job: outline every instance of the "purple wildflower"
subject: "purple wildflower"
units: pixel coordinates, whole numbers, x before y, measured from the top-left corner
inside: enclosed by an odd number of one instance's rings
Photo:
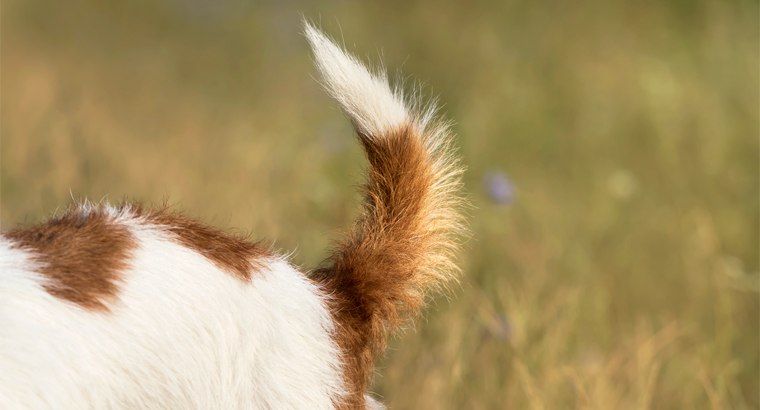
[[[485,188],[491,200],[498,205],[507,206],[513,203],[516,197],[516,191],[514,186],[507,176],[503,172],[496,170],[485,173],[484,180]]]

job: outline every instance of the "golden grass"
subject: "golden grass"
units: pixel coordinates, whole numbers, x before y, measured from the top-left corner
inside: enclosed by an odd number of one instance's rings
[[[450,301],[439,300],[414,331],[393,342],[376,380],[376,390],[395,409],[757,409],[759,405],[758,276],[758,8],[756,2],[537,2],[478,2],[280,3],[208,2],[184,0],[56,3],[18,0],[2,3],[0,217],[3,228],[38,219],[78,198],[169,199],[192,214],[205,215],[214,225],[243,227],[285,249],[299,248],[295,261],[314,268],[337,230],[352,222],[358,207],[355,189],[363,161],[346,122],[312,78],[307,46],[298,34],[299,10],[312,18],[321,13],[325,30],[341,39],[341,26],[350,51],[375,57],[380,46],[387,66],[428,81],[453,119],[468,172],[465,178],[475,206],[471,220],[472,237],[461,260],[465,277]],[[487,172],[505,173],[518,191],[510,206],[494,204],[482,181]]]

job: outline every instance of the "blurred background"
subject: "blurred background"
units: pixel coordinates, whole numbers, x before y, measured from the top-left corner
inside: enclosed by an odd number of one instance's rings
[[[439,97],[445,114],[456,121],[457,144],[469,169],[464,180],[474,208],[470,213],[471,236],[462,255],[463,279],[449,298],[439,298],[419,323],[394,342],[379,367],[374,390],[393,409],[757,409],[759,405],[759,163],[758,1],[441,1],[332,2],[231,0],[75,1],[6,0],[2,3],[0,217],[3,229],[36,222],[82,198],[115,202],[124,196],[145,201],[168,201],[218,227],[239,227],[286,250],[297,249],[293,260],[307,269],[317,266],[329,245],[359,212],[356,191],[365,161],[344,117],[315,81],[308,48],[300,34],[300,13],[318,22],[352,52],[426,84],[428,94]]]

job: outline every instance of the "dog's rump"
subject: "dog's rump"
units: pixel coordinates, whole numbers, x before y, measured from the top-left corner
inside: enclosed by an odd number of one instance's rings
[[[416,90],[410,96],[390,86],[384,73],[367,68],[307,22],[303,31],[311,44],[323,86],[335,98],[357,132],[369,165],[361,217],[318,270],[303,273],[270,248],[207,226],[164,207],[146,208],[126,202],[115,207],[81,204],[41,224],[0,234],[0,407],[5,408],[350,408],[381,407],[367,395],[376,358],[384,352],[388,336],[408,322],[424,307],[425,298],[454,279],[457,269],[452,261],[463,220],[458,211],[461,168],[451,147],[448,123],[436,116],[435,104],[423,105]]]
[[[76,208],[44,225],[59,225],[55,236],[64,236],[90,251],[69,262],[56,255],[55,240],[46,237],[47,247],[42,248],[31,238],[20,238],[20,232],[7,233],[0,246],[0,409],[67,408],[74,409],[143,408],[332,408],[343,394],[340,353],[332,337],[335,327],[323,290],[280,257],[243,240],[198,224],[194,232],[189,219],[173,214],[173,225],[157,224],[153,219],[167,210],[137,211],[133,205],[118,207]],[[127,249],[126,262],[120,267],[116,255],[98,247],[109,240],[108,236],[127,236],[120,244]],[[224,264],[214,259],[212,246],[248,248],[248,254],[229,255]],[[84,272],[83,282],[103,274],[111,289],[94,289],[70,277]],[[215,244],[209,243],[207,251],[191,246],[182,237],[215,236]],[[68,281],[50,275],[49,264],[55,266]],[[247,278],[234,269],[235,265],[249,265]],[[116,263],[118,271],[107,265]],[[98,238],[90,233],[100,230]]]

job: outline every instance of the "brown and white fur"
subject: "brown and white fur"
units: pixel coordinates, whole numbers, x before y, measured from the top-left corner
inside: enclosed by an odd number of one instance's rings
[[[210,227],[166,208],[148,209],[127,202],[117,206],[80,205],[37,226],[5,232],[0,237],[0,409],[113,409],[136,408],[199,409],[317,409],[382,408],[367,394],[376,359],[385,351],[387,338],[419,314],[427,298],[453,280],[458,268],[452,263],[463,221],[458,211],[461,167],[451,147],[448,123],[437,116],[434,104],[423,105],[417,91],[411,96],[390,86],[383,71],[369,69],[306,22],[304,32],[312,47],[323,86],[336,99],[355,129],[369,164],[364,192],[363,214],[321,269],[303,273],[271,249]]]

